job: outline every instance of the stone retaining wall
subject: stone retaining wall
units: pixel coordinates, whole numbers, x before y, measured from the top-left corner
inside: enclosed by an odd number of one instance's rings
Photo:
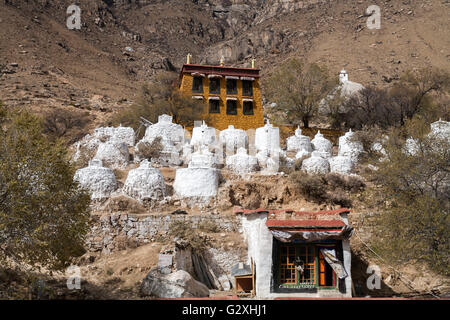
[[[136,247],[140,245],[156,241],[158,237],[167,236],[171,222],[178,221],[188,221],[195,228],[203,224],[208,224],[216,227],[218,232],[235,232],[240,230],[240,220],[235,217],[227,217],[216,215],[174,215],[170,214],[162,215],[150,215],[140,216],[123,213],[115,213],[111,214],[107,214],[95,219],[91,231],[88,236],[86,246],[89,251],[101,251],[105,254],[115,250],[122,250],[128,247]]]

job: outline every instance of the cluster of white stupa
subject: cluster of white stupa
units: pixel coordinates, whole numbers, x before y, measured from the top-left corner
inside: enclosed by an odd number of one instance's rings
[[[297,129],[294,136],[287,138],[287,151],[280,147],[280,130],[268,122],[262,127],[248,133],[232,126],[219,132],[203,123],[194,127],[192,137],[187,138],[187,131],[180,125],[173,123],[171,115],[160,115],[158,122],[147,127],[144,137],[135,145],[135,134],[132,128],[121,127],[115,128],[99,128],[76,144],[75,160],[80,157],[83,148],[94,151],[95,155],[87,168],[78,169],[74,179],[90,191],[93,200],[103,200],[119,192],[140,201],[159,201],[167,197],[166,188],[162,174],[155,166],[168,166],[177,167],[173,189],[175,198],[191,200],[197,203],[208,202],[217,196],[220,177],[220,169],[224,168],[240,175],[246,175],[254,173],[277,174],[281,165],[293,167],[296,160],[302,161],[302,170],[311,173],[323,173],[334,172],[342,174],[350,174],[354,169],[363,146],[350,138],[354,134],[350,131],[339,139],[339,150],[337,155],[333,157],[332,144],[319,131],[311,142],[308,136],[302,135],[301,128]],[[113,169],[125,169],[130,163],[130,148],[138,149],[140,144],[153,141],[159,137],[163,148],[158,159],[141,159],[138,152],[134,152],[134,162],[141,164],[138,168],[130,170],[124,186],[119,190]],[[295,159],[287,156],[288,152],[296,152]]]
[[[354,170],[360,155],[363,151],[363,145],[360,143],[351,139],[354,134],[351,130],[343,136],[339,138],[339,147],[337,156],[333,156],[333,146],[331,142],[323,136],[319,130],[312,141],[308,137],[301,134],[301,129],[297,128],[295,135],[287,139],[287,150],[297,152],[296,159],[302,161],[302,170],[310,173],[325,174],[329,172],[343,174],[351,174]]]

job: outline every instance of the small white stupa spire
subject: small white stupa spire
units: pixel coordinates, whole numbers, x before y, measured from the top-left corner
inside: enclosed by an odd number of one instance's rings
[[[339,79],[340,83],[343,83],[348,81],[348,74],[346,70],[344,69],[342,69],[339,74]]]

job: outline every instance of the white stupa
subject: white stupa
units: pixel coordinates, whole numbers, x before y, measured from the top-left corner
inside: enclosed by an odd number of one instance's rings
[[[235,129],[233,125],[229,125],[227,129],[221,131],[219,135],[219,140],[222,144],[225,150],[227,155],[234,155],[239,148],[247,148],[248,144],[248,137],[245,131],[241,129]]]
[[[226,162],[226,167],[231,170],[237,173],[242,174],[254,172],[258,171],[258,159],[254,156],[248,155],[246,148],[239,148],[236,154],[231,156],[227,157]]]
[[[90,161],[88,167],[77,170],[74,177],[74,181],[77,181],[80,185],[80,186],[89,190],[92,200],[104,200],[110,197],[113,192],[117,189],[117,182],[113,170],[109,168],[103,167],[101,160],[93,159],[95,160]]]
[[[313,151],[310,158],[303,160],[302,165],[302,170],[308,172],[306,173],[325,174],[330,172],[330,166],[329,161],[325,158],[322,157],[320,152],[314,151]]]
[[[185,131],[181,125],[172,123],[172,117],[164,114],[159,116],[157,123],[147,127],[145,135],[141,141],[136,145],[136,150],[140,144],[145,142],[152,143],[154,139],[161,137],[162,150],[158,159],[152,159],[152,162],[158,163],[164,166],[176,166],[181,164],[182,162],[180,155],[184,141],[184,137]],[[136,161],[141,161],[142,159],[136,156]]]
[[[430,124],[431,130],[431,134],[437,137],[442,139],[446,139],[450,142],[450,122],[441,120],[435,122]]]
[[[332,153],[332,143],[321,134],[320,129],[317,134],[315,136],[311,143],[313,147],[313,150],[319,152],[322,157],[327,158],[331,157]]]
[[[123,192],[129,196],[140,201],[155,201],[162,200],[166,194],[166,187],[163,176],[159,170],[152,167],[148,160],[143,160],[138,168],[130,170],[124,185],[123,188]]]
[[[203,121],[201,126],[195,127],[193,129],[192,137],[190,143],[192,145],[196,147],[207,146],[215,144],[217,139],[216,140],[216,136],[215,129],[212,127],[208,127],[205,122],[206,121]]]
[[[162,143],[164,144],[168,143],[169,144],[175,145],[183,143],[185,131],[181,125],[173,123],[172,122],[173,117],[165,114],[158,116],[158,123],[154,124],[147,127],[143,140],[151,142],[157,137],[161,137]]]
[[[117,127],[100,127],[95,129],[92,135],[102,141],[113,140],[120,143],[124,143],[128,146],[131,147],[135,145],[135,133],[132,127],[124,127],[121,126]]]
[[[97,150],[99,145],[104,142],[113,141],[117,143],[124,143],[128,146],[134,146],[135,142],[135,133],[132,127],[124,127],[120,126],[118,127],[100,127],[95,129],[93,133],[85,136],[79,141],[76,142],[73,146],[75,152],[73,157],[73,161],[78,161],[81,157],[86,156],[83,152],[94,154]]]
[[[339,155],[328,159],[330,166],[330,172],[335,173],[344,174],[342,175],[347,175],[352,173],[355,167],[355,163],[350,156],[341,156]]]
[[[357,162],[360,155],[364,150],[362,143],[358,141],[355,141],[351,138],[354,137],[354,131],[353,133],[351,129],[349,131],[345,133],[345,135],[340,137],[339,140],[338,156],[345,156],[349,157],[353,160],[351,161]]]
[[[341,90],[341,95],[347,97],[349,97],[353,95],[358,93],[360,90],[364,89],[364,86],[358,83],[349,80],[349,76],[347,71],[343,69],[342,69],[339,74],[339,87]]]
[[[269,151],[270,155],[274,152],[279,152],[280,148],[280,135],[278,127],[273,127],[268,120],[264,127],[257,128],[255,134],[255,146],[258,151],[265,150]]]
[[[175,196],[181,198],[185,199],[192,203],[201,204],[208,202],[217,195],[219,183],[219,170],[212,167],[212,160],[209,154],[206,154],[206,147],[204,149],[196,153],[192,154],[192,159],[187,168],[177,169],[175,179],[173,186],[175,192]]]
[[[217,167],[219,164],[214,153],[210,152],[206,146],[203,146],[201,149],[191,154],[191,159],[188,165],[188,167],[194,167],[198,168],[202,167],[210,168]]]
[[[299,126],[295,131],[295,135],[287,138],[287,151],[294,151],[299,152],[297,151],[303,150],[308,152],[312,152],[313,151],[311,142],[309,137],[302,135],[302,132]]]
[[[109,140],[99,145],[95,158],[101,160],[103,164],[107,167],[114,169],[124,169],[128,165],[130,156],[129,155],[128,146],[124,142]]]

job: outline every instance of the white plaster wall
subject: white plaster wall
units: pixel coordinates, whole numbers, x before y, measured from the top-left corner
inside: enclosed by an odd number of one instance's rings
[[[173,186],[176,194],[177,195],[183,198],[188,197],[205,197],[203,198],[214,197],[217,195],[219,180],[218,170],[211,168],[183,168],[181,169],[177,169],[175,179]]]
[[[272,273],[272,247],[273,237],[266,225],[267,214],[254,214],[244,215],[242,218],[242,227],[245,239],[247,239],[248,247],[248,263],[249,265],[252,257],[255,264],[256,277],[255,280],[256,294],[256,298],[261,299],[270,298],[270,288]]]
[[[272,257],[273,237],[266,225],[267,218],[267,214],[261,213],[242,215],[241,222],[242,230],[244,237],[248,245],[248,263],[249,265],[252,257],[255,264],[256,278],[255,276],[256,299],[272,299],[278,297],[351,297],[351,285],[352,281],[351,276],[351,260],[350,241],[345,239],[342,243],[343,251],[344,267],[349,275],[345,278],[346,289],[346,293],[342,294],[338,289],[334,290],[319,290],[314,293],[271,293],[270,290],[272,279]],[[347,214],[343,214],[343,221],[348,224]]]

